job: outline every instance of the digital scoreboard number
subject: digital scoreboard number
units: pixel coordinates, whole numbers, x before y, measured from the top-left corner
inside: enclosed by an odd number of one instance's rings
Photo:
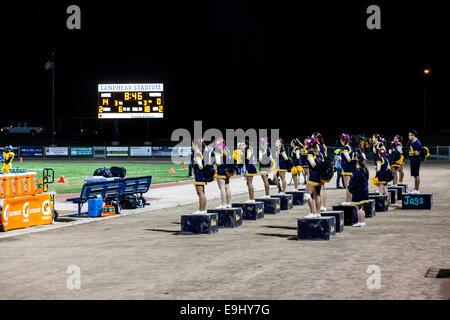
[[[146,84],[98,84],[98,118],[105,119],[126,119],[149,118],[163,118],[164,112],[164,92],[162,83],[150,83]]]

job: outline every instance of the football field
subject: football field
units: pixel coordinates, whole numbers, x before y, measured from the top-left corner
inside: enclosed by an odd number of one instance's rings
[[[25,160],[21,163],[17,162],[13,162],[13,168],[19,167],[38,173],[38,180],[42,180],[43,168],[53,168],[55,175],[55,179],[54,183],[49,185],[49,189],[56,191],[57,194],[70,193],[79,193],[84,183],[84,178],[92,177],[95,170],[99,168],[117,166],[125,167],[127,171],[127,177],[147,176],[148,175],[152,176],[152,184],[182,181],[192,179],[192,177],[188,177],[188,164],[184,170],[182,164],[178,165],[171,163],[131,162],[123,161],[105,162],[81,160],[77,161],[70,160],[52,161],[29,161]],[[65,176],[67,183],[57,183],[61,176]],[[175,169],[175,173],[168,173],[171,168]]]

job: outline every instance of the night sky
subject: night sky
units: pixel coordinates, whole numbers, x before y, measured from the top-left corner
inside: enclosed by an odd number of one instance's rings
[[[450,13],[436,1],[389,3],[373,1],[226,1],[112,1],[61,1],[56,5],[49,1],[21,2],[2,6],[1,36],[2,62],[1,76],[3,121],[37,119],[47,123],[51,122],[51,70],[45,70],[44,65],[55,50],[56,98],[56,117],[96,117],[98,83],[125,82],[163,82],[165,86],[166,119],[151,119],[152,135],[168,135],[168,130],[180,127],[192,128],[194,120],[204,120],[204,128],[280,128],[282,135],[305,135],[315,130],[325,132],[348,132],[399,131],[422,127],[424,98],[423,67],[432,67],[432,76],[429,86],[428,126],[436,130],[448,128],[447,119],[441,115],[449,104],[449,38]],[[81,6],[81,30],[67,30],[66,25],[66,9],[71,3]],[[381,30],[368,30],[366,26],[366,7],[375,3],[381,7]],[[145,125],[145,120],[126,120],[119,123],[124,132]]]

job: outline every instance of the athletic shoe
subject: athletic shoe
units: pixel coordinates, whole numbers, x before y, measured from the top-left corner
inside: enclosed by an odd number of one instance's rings
[[[271,198],[270,195],[265,195],[260,198]]]
[[[360,223],[356,223],[351,226],[353,227],[361,227],[362,225]]]
[[[232,205],[230,204],[228,204],[224,207],[227,208],[232,208]]]
[[[286,193],[284,192],[280,192],[277,194],[282,195],[286,195]]]
[[[343,206],[350,205],[350,203],[348,202],[344,202],[340,204]]]
[[[312,213],[309,214],[303,217],[306,218],[316,218],[316,215]]]
[[[244,202],[248,203],[255,203],[255,200],[254,200],[253,200],[250,199]]]
[[[366,224],[367,223],[363,222],[362,221],[361,226],[366,226]]]
[[[320,206],[320,211],[327,211],[327,209],[326,208],[322,206],[321,208]]]
[[[321,214],[315,214],[315,218],[320,218],[321,216]]]
[[[191,213],[195,215],[203,214],[203,211],[197,211],[195,212]]]
[[[227,207],[224,205],[220,205],[215,208],[216,209],[224,209]]]

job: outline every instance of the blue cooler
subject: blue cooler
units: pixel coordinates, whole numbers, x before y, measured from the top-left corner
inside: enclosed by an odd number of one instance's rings
[[[103,206],[103,199],[99,197],[97,198],[89,199],[88,202],[88,215],[91,217],[100,217],[101,213],[101,209]]]

